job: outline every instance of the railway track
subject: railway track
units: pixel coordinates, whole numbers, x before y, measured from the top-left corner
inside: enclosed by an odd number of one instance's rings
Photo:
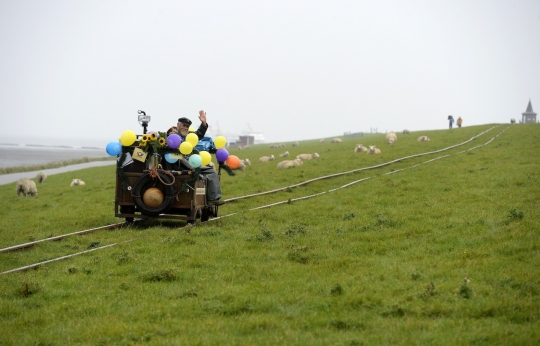
[[[463,142],[446,148],[438,150],[404,157],[381,164],[373,166],[356,169],[320,177],[285,187],[259,193],[236,197],[224,200],[225,202],[229,202],[273,193],[309,184],[316,181],[323,180],[367,170],[373,170],[413,158],[436,154],[464,145],[476,139],[497,127],[495,126]],[[131,223],[122,222],[115,224],[79,231],[35,241],[0,249],[0,254],[3,253],[28,248],[43,242],[59,240],[68,237],[76,235],[80,235],[102,230],[114,229],[133,224]],[[133,241],[133,239],[124,242],[111,244],[72,254],[10,270],[0,273],[0,275],[26,270],[57,261],[83,254],[90,252],[108,248],[119,244]],[[302,200],[319,196],[339,190],[373,178],[374,177],[366,177],[346,184],[340,187],[321,192],[311,195],[274,203],[249,209],[247,211],[257,210]],[[384,174],[385,175],[393,174],[441,159],[451,156],[449,155],[443,155],[399,170],[395,170]],[[484,146],[489,144],[496,138],[509,128],[507,127],[498,133],[488,141],[484,143],[457,153],[455,154],[461,154]],[[207,222],[233,216],[239,213],[233,213],[210,219]],[[136,220],[133,222],[139,222],[143,220]]]

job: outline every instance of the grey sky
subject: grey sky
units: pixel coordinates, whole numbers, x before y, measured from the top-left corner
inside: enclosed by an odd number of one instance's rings
[[[268,142],[314,139],[377,128],[379,132],[447,128],[447,115],[462,116],[465,126],[489,123],[508,123],[511,117],[520,118],[530,98],[535,112],[540,111],[540,1],[451,0],[447,1],[234,1],[134,1],[130,0],[42,1],[0,0],[0,96],[3,142],[91,145],[103,146],[119,138],[124,129],[143,133],[137,121],[137,110],[142,109],[153,117],[148,129],[164,131],[182,115],[197,121],[198,110],[206,109],[209,123],[223,132],[240,132],[250,125],[253,130],[264,132]]]

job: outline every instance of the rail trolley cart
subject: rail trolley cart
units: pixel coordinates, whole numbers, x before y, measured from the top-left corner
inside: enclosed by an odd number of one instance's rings
[[[135,218],[147,219],[152,218],[160,218],[186,220],[187,223],[194,224],[199,217],[201,222],[207,221],[212,217],[218,217],[218,205],[208,205],[206,199],[206,178],[197,171],[166,171],[158,169],[157,162],[153,168],[148,168],[148,163],[135,160],[123,167],[119,160],[116,173],[115,206],[115,216],[122,218],[131,223]],[[132,155],[138,145],[137,140],[133,146],[125,147],[124,151]],[[221,167],[217,173],[220,177]]]

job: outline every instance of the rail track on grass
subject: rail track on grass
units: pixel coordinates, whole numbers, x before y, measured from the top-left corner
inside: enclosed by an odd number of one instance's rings
[[[232,202],[238,200],[274,193],[301,186],[317,181],[368,170],[372,170],[388,166],[392,164],[414,158],[440,153],[466,144],[476,139],[497,127],[498,126],[494,126],[461,143],[437,150],[429,152],[412,155],[400,158],[381,164],[337,173],[312,179],[296,184],[259,193],[236,197],[224,200],[224,202]],[[132,222],[123,222],[89,229],[65,234],[0,249],[0,254],[6,252],[15,251],[31,247],[40,243],[59,240],[76,235],[81,235],[97,231],[115,229],[130,225],[145,220],[139,219]],[[132,239],[118,243],[115,243],[55,258],[45,261],[10,270],[0,273],[0,275],[15,272],[36,268],[42,265],[72,257],[94,251],[108,248],[119,244],[133,241],[135,239]],[[373,178],[375,177],[367,177],[350,182],[342,186],[307,196],[291,199],[249,209],[247,211],[262,209],[315,197],[323,195]],[[451,156],[452,155],[443,155],[405,168],[388,172],[382,175],[389,175],[398,173],[402,171]],[[510,127],[506,127],[485,143],[469,148],[455,154],[461,154],[482,147],[489,144]],[[233,213],[210,219],[207,222],[233,216],[239,213]],[[187,228],[193,225],[188,225]]]

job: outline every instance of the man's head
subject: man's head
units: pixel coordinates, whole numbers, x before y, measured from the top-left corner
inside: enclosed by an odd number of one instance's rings
[[[189,128],[192,123],[188,118],[182,117],[178,119],[177,128],[180,135],[184,137],[188,135],[186,134],[189,134]]]

